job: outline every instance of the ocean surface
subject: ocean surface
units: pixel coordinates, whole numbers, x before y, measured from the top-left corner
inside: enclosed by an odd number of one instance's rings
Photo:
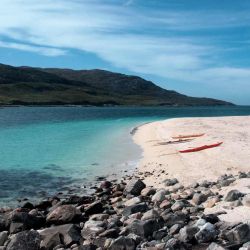
[[[77,189],[84,191],[84,186],[92,183],[97,177],[114,174],[113,178],[120,176],[128,170],[133,170],[141,157],[141,149],[133,143],[130,133],[133,128],[141,124],[158,120],[179,117],[250,115],[250,107],[244,106],[236,107],[214,107],[172,108],[161,107],[157,108],[113,107],[102,108],[88,107],[13,107],[0,109],[0,205],[11,205],[16,203],[17,199],[27,198],[32,199],[40,199],[58,192],[62,194],[72,192]]]

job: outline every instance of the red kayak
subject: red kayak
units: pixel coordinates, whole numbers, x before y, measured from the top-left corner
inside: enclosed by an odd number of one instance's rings
[[[197,152],[200,151],[207,149],[216,147],[220,146],[223,142],[219,142],[219,143],[209,145],[205,145],[203,146],[190,149],[178,151],[181,153]]]

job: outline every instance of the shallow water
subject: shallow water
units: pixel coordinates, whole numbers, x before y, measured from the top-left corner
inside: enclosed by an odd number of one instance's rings
[[[143,123],[163,119],[178,117],[213,116],[240,115],[250,115],[250,107],[182,108],[120,108],[116,107],[108,108],[78,107],[17,107],[13,108],[0,108],[0,202],[12,204],[18,198],[30,197],[35,198],[53,194],[58,191],[63,191],[74,184],[81,186],[93,181],[96,176],[101,176],[113,173],[120,175],[127,169],[134,169],[141,155],[141,149],[133,143],[130,133],[132,128]]]

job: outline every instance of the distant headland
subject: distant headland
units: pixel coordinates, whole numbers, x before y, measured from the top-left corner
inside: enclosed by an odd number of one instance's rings
[[[0,64],[0,105],[79,105],[102,106],[205,106],[234,105],[229,102],[208,98],[190,97],[177,92],[164,89],[156,85],[152,82],[137,76],[131,76],[98,69],[90,70],[79,70],[51,68],[16,67]]]

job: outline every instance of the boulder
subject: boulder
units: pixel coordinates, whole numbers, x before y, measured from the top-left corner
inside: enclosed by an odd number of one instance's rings
[[[12,235],[8,244],[7,245],[6,250],[36,250],[40,249],[40,246],[41,238],[38,232],[34,230],[29,230],[31,231],[25,231]]]
[[[142,201],[140,197],[135,197],[130,199],[125,202],[124,203],[125,206],[130,206],[141,203],[141,201]]]
[[[187,226],[183,227],[179,232],[179,236],[178,239],[182,242],[186,243],[191,242],[193,242],[194,239],[196,234],[199,230],[199,228],[194,226]]]
[[[183,224],[176,224],[172,226],[169,230],[169,234],[172,235],[177,234],[183,226]]]
[[[166,199],[165,198],[166,194],[168,194],[167,190],[162,189],[158,191],[152,196],[152,202],[157,203],[161,202]]]
[[[8,237],[8,231],[4,231],[0,233],[0,246],[3,246],[6,241]]]
[[[187,222],[189,218],[190,217],[182,212],[178,211],[174,213],[169,213],[169,211],[165,210],[161,215],[162,218],[164,219],[166,226],[170,227],[176,224],[182,224]]]
[[[209,223],[204,224],[200,229],[200,231],[195,234],[195,236],[196,240],[200,243],[205,243],[213,241],[217,236],[218,233],[213,224]]]
[[[250,250],[250,241],[246,243],[242,245],[242,247],[238,250]]]
[[[156,189],[151,187],[147,187],[145,188],[141,191],[141,195],[144,196],[150,196],[155,194],[156,193]]]
[[[171,210],[174,212],[180,210],[184,209],[183,208],[191,206],[191,205],[188,201],[184,200],[179,200],[177,201],[171,206]]]
[[[172,186],[178,183],[178,180],[175,178],[171,179],[166,179],[162,182],[166,185],[164,186]]]
[[[220,201],[220,198],[217,196],[213,196],[209,197],[205,203],[206,204],[203,204],[205,208],[210,208],[214,207],[216,203]]]
[[[68,224],[64,225],[56,226],[40,230],[38,231],[42,241],[41,240],[41,245],[42,249],[51,249],[48,247],[56,246],[58,242],[68,246],[74,243],[79,243],[81,236],[79,227],[73,224]]]
[[[250,241],[250,229],[248,224],[240,224],[225,234],[225,238],[231,243],[237,243],[242,244],[247,242]]]
[[[225,250],[227,249],[214,242],[210,244],[206,250]]]
[[[247,195],[243,197],[242,202],[243,205],[249,207],[250,207],[250,194],[247,194]]]
[[[176,238],[172,238],[168,240],[165,245],[164,249],[169,250],[185,250],[187,249],[184,244],[177,239]]]
[[[53,210],[48,214],[46,219],[47,223],[52,224],[57,224],[55,225],[70,223],[75,219],[77,215],[77,211],[75,207],[71,205],[61,205]]]
[[[139,179],[134,178],[128,182],[124,191],[125,194],[131,194],[136,196],[140,195],[141,191],[147,186],[144,183],[144,182]]]
[[[136,204],[131,206],[125,207],[122,213],[124,216],[128,216],[132,214],[140,212],[144,212],[148,210],[148,205],[147,207],[146,203],[139,203],[141,204]]]
[[[151,219],[144,221],[136,220],[132,223],[127,226],[127,230],[130,234],[131,233],[135,234],[144,238],[146,238],[151,235],[156,231],[163,227],[164,223],[162,219]]]
[[[46,219],[45,221],[45,217],[41,216],[35,216],[30,214],[26,212],[20,212],[17,210],[16,210],[11,213],[10,214],[8,218],[9,223],[11,223],[12,230],[11,228],[12,233],[16,232],[16,230],[13,230],[17,227],[22,227],[21,231],[22,230],[37,229],[38,229],[45,225]]]
[[[40,245],[40,249],[43,250],[52,250],[57,246],[61,244],[61,241],[59,232],[54,232],[56,233],[47,234],[41,242]]]
[[[111,250],[134,250],[136,249],[136,245],[134,240],[128,237],[122,236],[120,236],[120,237],[114,240],[111,244],[109,248]]]
[[[94,220],[99,221],[105,220],[109,218],[109,215],[107,214],[101,213],[103,214],[92,214],[94,215],[90,216],[90,220]]]
[[[96,250],[97,248],[97,246],[90,243],[91,244],[85,244],[80,246],[78,250]]]
[[[156,210],[152,209],[144,213],[141,219],[141,220],[145,221],[146,220],[153,219],[157,219],[159,218],[159,214]]]
[[[81,232],[81,236],[85,239],[88,240],[96,238],[96,236],[97,236],[105,231],[106,230],[102,227],[96,226],[92,226],[94,227],[89,227],[83,228]]]
[[[109,229],[105,231],[98,235],[101,237],[112,238],[117,238],[119,235],[119,230],[116,228],[112,228],[110,229]]]
[[[199,205],[207,200],[207,199],[206,195],[205,195],[201,193],[195,193],[193,196],[192,201],[195,205]]]
[[[95,214],[102,213],[104,210],[102,203],[99,201],[95,201],[97,202],[94,202],[85,208],[85,215],[88,216]]]
[[[224,200],[228,202],[237,200],[241,197],[245,195],[240,192],[241,191],[236,190],[232,190],[228,192],[224,199]]]

